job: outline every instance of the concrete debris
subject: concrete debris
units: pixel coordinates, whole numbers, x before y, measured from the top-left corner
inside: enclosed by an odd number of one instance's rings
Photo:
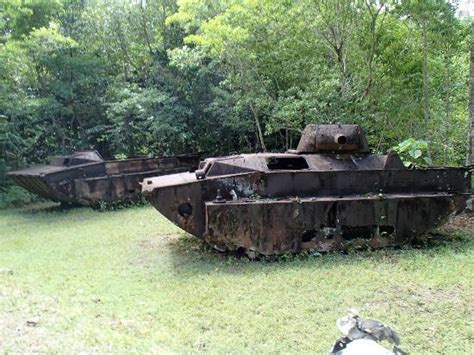
[[[335,353],[337,354],[344,355],[392,355],[393,353],[373,340],[363,339],[359,339],[352,341],[343,349]]]
[[[345,335],[336,341],[329,354],[347,355],[364,354],[398,354],[402,355],[406,353],[397,346],[400,344],[400,336],[394,329],[377,320],[360,317],[357,310],[351,308],[347,315],[337,320],[336,323],[338,329]],[[378,343],[385,340],[394,345],[393,350],[389,351]]]

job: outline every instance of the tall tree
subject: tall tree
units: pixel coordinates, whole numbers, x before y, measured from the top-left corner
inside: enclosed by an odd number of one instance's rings
[[[470,52],[470,61],[469,84],[469,124],[468,135],[469,143],[468,147],[467,164],[474,165],[474,22],[471,23]]]

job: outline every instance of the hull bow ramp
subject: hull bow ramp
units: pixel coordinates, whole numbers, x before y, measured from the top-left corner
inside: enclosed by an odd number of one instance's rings
[[[470,194],[470,171],[466,168],[406,169],[397,155],[370,154],[364,132],[358,125],[308,125],[304,131],[297,149],[286,153],[245,154],[203,160],[197,171],[144,179],[142,186],[145,197],[166,217],[184,230],[208,243],[218,250],[243,251],[250,255],[270,255],[308,251],[332,251],[364,246],[377,247],[402,244],[444,223],[451,214],[462,211]]]
[[[84,152],[76,152],[72,155],[56,157],[48,165],[38,166],[16,171],[9,172],[7,175],[19,185],[29,191],[47,199],[68,204],[96,205],[102,202],[131,201],[138,199],[141,194],[140,182],[147,177],[184,172],[196,167],[199,162],[199,155],[191,155],[173,156],[150,158],[138,158],[122,160],[104,160],[97,151],[86,151]]]

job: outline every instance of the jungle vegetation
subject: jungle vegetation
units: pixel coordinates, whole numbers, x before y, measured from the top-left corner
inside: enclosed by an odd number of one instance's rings
[[[5,171],[44,161],[50,156],[82,149],[96,149],[106,158],[198,152],[210,155],[294,148],[304,124],[316,122],[358,123],[363,126],[375,151],[384,152],[409,138],[426,142],[428,158],[435,164],[463,165],[468,149],[468,127],[470,23],[456,16],[455,4],[446,0],[111,0],[3,0],[0,6],[0,203],[20,198],[6,178]]]

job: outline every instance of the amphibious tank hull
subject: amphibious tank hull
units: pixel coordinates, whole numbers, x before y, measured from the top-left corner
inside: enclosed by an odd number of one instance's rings
[[[185,172],[197,167],[199,160],[199,155],[188,155],[146,158],[139,158],[120,160],[104,160],[96,151],[78,152],[71,155],[54,158],[49,165],[38,166],[16,171],[9,172],[7,175],[20,186],[44,198],[63,203],[85,205],[96,205],[102,202],[131,201],[138,199],[141,194],[139,183],[146,177]]]
[[[402,244],[442,224],[452,214],[462,211],[470,194],[470,171],[465,168],[406,169],[397,155],[377,155],[369,153],[363,133],[358,126],[330,125],[311,125],[304,133],[296,152],[281,154],[254,154],[206,159],[195,173],[184,173],[144,179],[142,186],[145,197],[165,216],[187,232],[200,238],[219,250],[244,251],[251,255],[269,255],[307,251],[330,251],[364,246],[379,247]],[[342,137],[340,143],[324,145],[324,139]]]

